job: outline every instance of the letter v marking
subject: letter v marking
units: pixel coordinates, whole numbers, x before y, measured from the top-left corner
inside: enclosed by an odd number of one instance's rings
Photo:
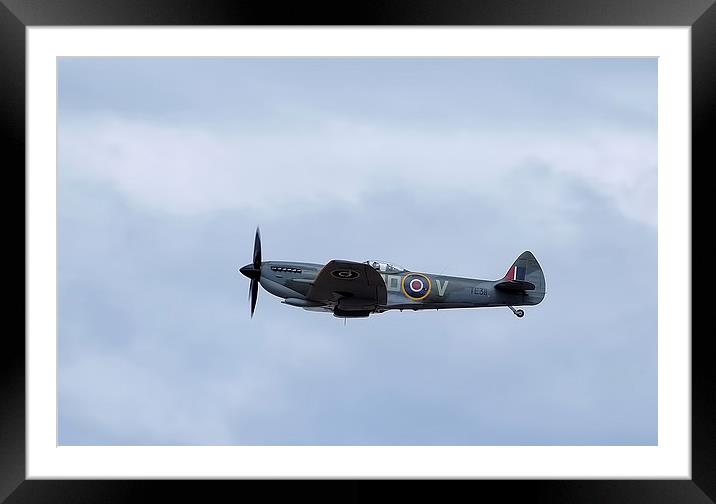
[[[443,284],[441,286],[441,282],[439,279],[435,279],[438,289],[438,293],[441,298],[444,294],[446,289],[449,282],[448,280],[445,280]]]

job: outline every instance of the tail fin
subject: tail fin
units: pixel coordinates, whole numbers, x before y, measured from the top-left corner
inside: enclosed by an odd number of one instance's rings
[[[518,257],[508,270],[505,276],[495,284],[495,288],[506,291],[515,292],[522,292],[529,293],[531,297],[538,298],[540,302],[545,293],[545,280],[543,272],[539,264],[533,254],[529,251],[525,251]]]

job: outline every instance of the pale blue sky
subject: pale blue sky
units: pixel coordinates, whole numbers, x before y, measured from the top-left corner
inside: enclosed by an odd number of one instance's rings
[[[58,183],[59,187],[59,444],[489,445],[588,444],[657,444],[657,171],[657,63],[655,59],[63,59],[59,60]],[[386,259],[418,271],[497,279],[523,250],[532,250],[546,272],[547,298],[518,321],[507,308],[389,313],[348,321],[287,306],[262,289],[254,319],[248,319],[247,281],[236,269],[250,261],[255,225],[262,227],[264,259],[308,261]]]

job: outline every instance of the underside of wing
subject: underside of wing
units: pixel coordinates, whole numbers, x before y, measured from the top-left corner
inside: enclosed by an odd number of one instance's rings
[[[359,310],[372,309],[379,305],[385,305],[387,301],[387,292],[384,280],[376,270],[367,264],[349,261],[333,260],[324,266],[318,274],[307,294],[307,299],[328,304],[335,304],[344,310]]]
[[[382,312],[392,310],[413,310],[411,311],[426,310],[453,309],[460,308],[470,308],[475,307],[475,303],[460,302],[462,303],[450,302],[434,302],[432,303],[415,303],[391,304],[387,307],[381,308],[377,311]]]

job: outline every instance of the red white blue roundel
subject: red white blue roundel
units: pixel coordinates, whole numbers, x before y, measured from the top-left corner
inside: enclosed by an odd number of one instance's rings
[[[421,300],[425,298],[430,294],[431,288],[431,281],[427,276],[416,273],[412,273],[403,277],[402,288],[405,295],[411,299],[416,300]]]

